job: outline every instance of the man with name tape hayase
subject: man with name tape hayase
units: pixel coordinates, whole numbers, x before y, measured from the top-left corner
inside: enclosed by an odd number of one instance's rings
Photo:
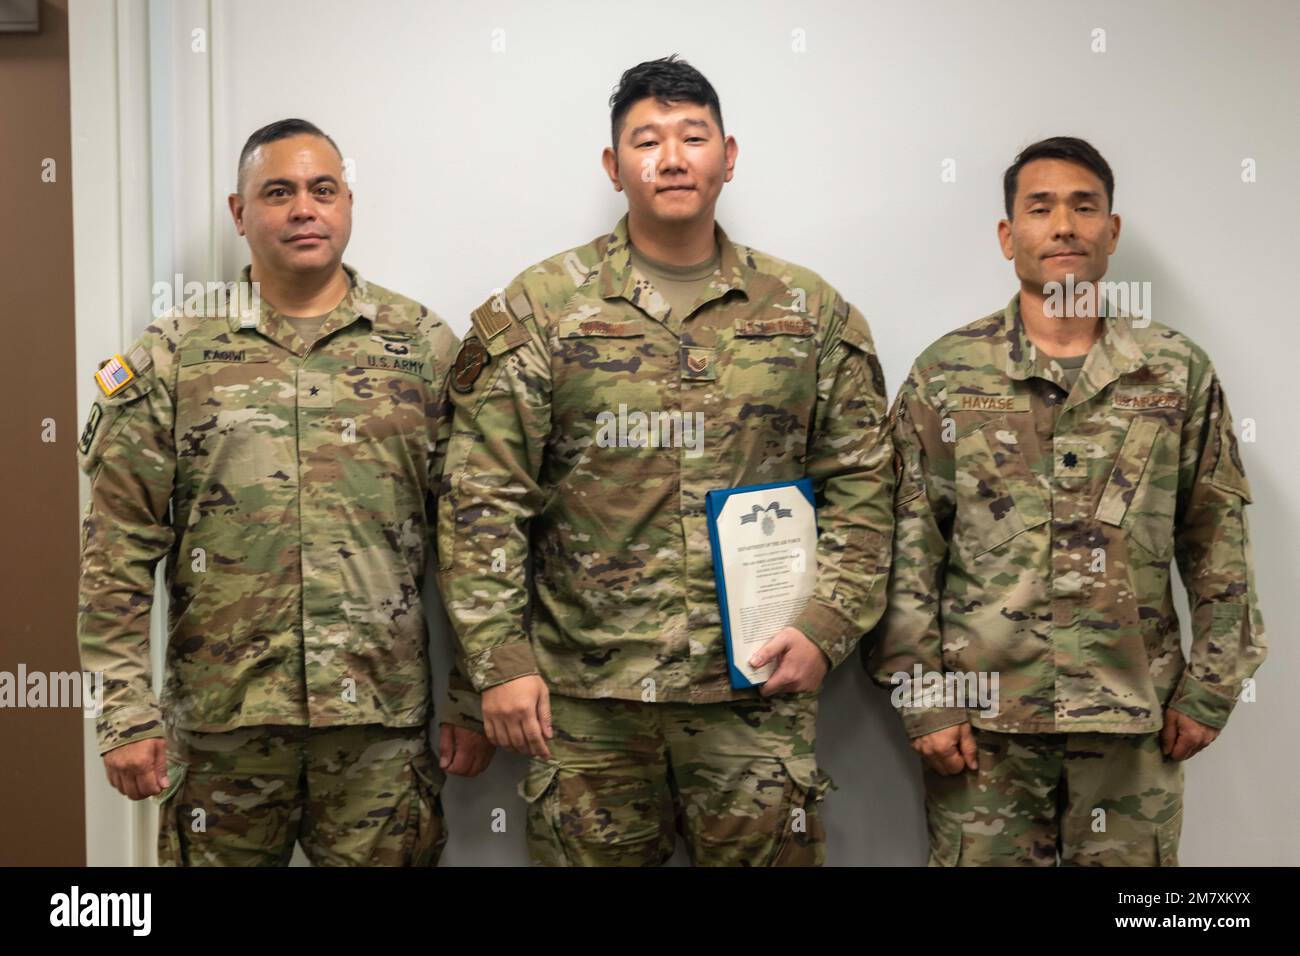
[[[1206,352],[1185,335],[1143,316],[1089,307],[1083,291],[1103,278],[1122,225],[1113,210],[1114,176],[1105,159],[1085,140],[1059,136],[1026,147],[1003,176],[1006,217],[997,228],[1002,251],[1014,264],[1020,288],[1005,308],[936,340],[914,363],[891,412],[898,475],[889,606],[869,647],[868,669],[882,686],[920,673],[998,674],[999,702],[993,714],[935,699],[899,707],[906,733],[923,760],[932,865],[1174,865],[1182,826],[1183,762],[1215,741],[1267,652],[1254,583],[1246,511],[1251,496],[1222,384]],[[1184,657],[1172,591],[1172,562],[1188,591],[1192,637],[1190,657]],[[1060,309],[1059,290],[1069,287],[1080,295]]]

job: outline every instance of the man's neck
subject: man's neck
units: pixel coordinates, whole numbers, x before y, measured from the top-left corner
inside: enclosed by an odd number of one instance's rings
[[[331,312],[348,293],[350,282],[341,265],[331,272],[277,275],[259,267],[255,261],[250,274],[252,281],[259,283],[259,296],[281,314],[290,317],[315,317]]]
[[[1072,317],[1059,317],[1047,315],[1045,311],[1045,297],[1040,289],[1029,287],[1022,283],[1019,299],[1019,311],[1027,336],[1037,349],[1049,356],[1069,357],[1086,354],[1101,335],[1103,319],[1098,318]]]
[[[628,226],[629,239],[640,253],[650,259],[670,266],[690,266],[711,259],[716,249],[713,215],[698,220],[676,223],[641,222],[634,214],[630,212]]]

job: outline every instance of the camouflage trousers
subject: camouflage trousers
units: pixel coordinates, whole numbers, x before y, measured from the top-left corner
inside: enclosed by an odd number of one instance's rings
[[[814,747],[817,700],[811,695],[710,704],[652,703],[607,699],[589,700],[551,696],[554,736],[549,742],[551,761],[533,760],[518,790],[527,802],[527,844],[534,863],[563,866],[659,865],[671,858],[680,832],[695,865],[820,865],[824,859],[824,828],[816,805],[832,782],[817,769]]]
[[[924,769],[931,866],[1058,865],[1175,866],[1182,819],[1183,765],[1162,755],[1158,734],[1125,735],[1096,733],[1010,734],[974,729],[979,768],[949,777]]]
[[[379,724],[319,729],[291,726],[260,726],[215,734],[171,729],[167,738],[169,787],[160,797],[158,853],[160,866],[283,866],[288,864],[298,841],[316,866],[435,866],[446,840],[440,796],[444,775],[431,753],[426,728],[387,728]]]

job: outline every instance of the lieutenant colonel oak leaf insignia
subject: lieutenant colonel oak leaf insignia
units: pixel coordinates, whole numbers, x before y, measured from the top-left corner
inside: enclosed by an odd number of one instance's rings
[[[465,394],[471,392],[483,370],[490,362],[490,356],[486,348],[476,336],[469,336],[463,343],[452,368],[450,377],[452,386],[456,391]]]
[[[134,377],[134,372],[121,355],[115,353],[112,358],[106,361],[97,371],[95,376],[98,384],[106,397],[110,397],[127,385]]]

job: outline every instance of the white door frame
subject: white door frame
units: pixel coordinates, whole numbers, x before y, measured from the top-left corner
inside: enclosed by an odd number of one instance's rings
[[[219,243],[214,242],[221,204],[213,189],[212,0],[69,0],[69,26],[77,388],[78,419],[83,421],[94,398],[93,369],[113,352],[124,352],[152,319],[153,282],[170,278],[185,265],[197,271],[186,278],[203,280],[219,273]],[[132,804],[107,785],[92,723],[87,719],[84,730],[87,865],[153,865],[156,861],[156,807],[151,799]],[[200,167],[197,183],[193,177],[180,184],[189,197],[199,188],[204,216],[181,234],[177,212],[177,168],[181,164]],[[151,628],[155,688],[159,688],[165,629],[165,594],[157,590]],[[89,489],[81,477],[79,507],[85,508]],[[191,43],[194,30],[206,31],[203,44]]]

